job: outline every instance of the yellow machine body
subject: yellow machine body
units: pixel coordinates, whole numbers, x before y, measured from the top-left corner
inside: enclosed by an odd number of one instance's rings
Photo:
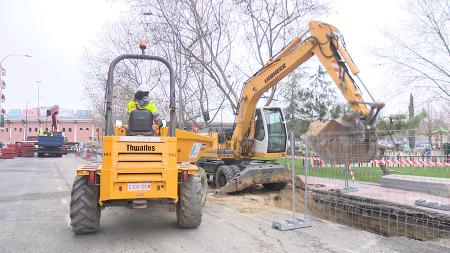
[[[207,184],[207,177],[202,169],[193,164],[207,149],[211,149],[214,143],[212,134],[198,134],[181,131],[175,131],[176,124],[175,99],[175,81],[173,68],[169,62],[163,58],[157,56],[145,55],[143,50],[143,55],[125,54],[116,57],[110,64],[105,92],[106,101],[105,120],[105,134],[103,139],[102,164],[86,164],[77,168],[77,177],[75,177],[71,193],[70,211],[71,227],[76,234],[81,234],[97,232],[100,226],[101,210],[106,207],[119,205],[135,208],[146,208],[150,202],[175,204],[178,228],[195,228],[201,224],[203,207],[206,200]],[[157,61],[165,65],[169,72],[170,99],[169,106],[169,113],[170,119],[168,127],[159,127],[161,122],[153,118],[154,114],[148,110],[134,110],[129,113],[129,126],[123,126],[118,119],[114,126],[112,115],[114,72],[115,67],[121,60],[136,59]]]
[[[174,202],[178,201],[178,188],[179,176],[184,170],[188,174],[198,174],[198,167],[192,164],[205,155],[207,151],[213,149],[217,144],[217,133],[194,133],[176,129],[176,137],[168,137],[166,128],[161,129],[162,136],[124,136],[126,125],[119,128],[115,127],[115,136],[105,136],[103,142],[102,165],[88,164],[80,166],[77,170],[77,176],[88,176],[90,172],[95,172],[100,178],[100,196],[99,201],[102,206],[106,201],[121,200],[152,199],[168,199]],[[128,185],[136,183],[150,183],[150,190],[129,190]]]

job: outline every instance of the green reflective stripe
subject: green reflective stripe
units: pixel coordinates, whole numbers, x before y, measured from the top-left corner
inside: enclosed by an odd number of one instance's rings
[[[143,110],[148,110],[152,112],[152,113],[156,113],[157,111],[157,107],[151,100],[144,108],[138,107]]]
[[[136,109],[137,107],[137,103],[133,100],[132,100],[128,102],[127,107],[127,112],[130,113]]]
[[[128,102],[127,107],[127,112],[130,113],[138,108],[142,110],[148,110],[152,112],[152,113],[156,113],[158,111],[157,108],[156,104],[155,104],[151,101],[144,107],[139,107],[137,102],[133,100],[132,100]]]

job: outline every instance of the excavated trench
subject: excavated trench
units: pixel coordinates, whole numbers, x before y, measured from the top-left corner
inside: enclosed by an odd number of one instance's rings
[[[312,216],[386,236],[394,236],[407,237],[419,240],[428,240],[444,238],[449,240],[450,236],[450,215],[425,210],[384,201],[349,195],[309,187],[308,192],[308,214]],[[224,203],[234,207],[236,211],[247,214],[269,212],[274,208],[280,208],[292,210],[292,188],[288,187],[278,192],[269,192],[259,189],[248,189],[236,194],[224,195],[213,195],[214,189],[210,193],[207,202]],[[296,188],[296,211],[304,214],[304,191],[300,188]]]
[[[446,215],[439,213],[383,201],[366,198],[317,189],[308,189],[308,213],[312,216],[386,236],[400,236],[412,238],[420,240],[428,240],[442,238],[450,238],[450,215]],[[292,188],[287,188],[275,194],[274,199],[274,206],[291,210],[292,208]],[[303,189],[297,188],[297,198],[296,206],[298,212],[304,212],[304,193]]]

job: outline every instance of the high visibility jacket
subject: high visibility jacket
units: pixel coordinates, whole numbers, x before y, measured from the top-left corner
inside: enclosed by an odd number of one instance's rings
[[[127,112],[130,113],[138,108],[141,110],[148,110],[152,112],[153,113],[157,113],[157,108],[156,104],[155,104],[151,101],[143,107],[141,107],[139,106],[137,101],[133,100],[130,100],[127,105]]]
[[[40,130],[39,132],[39,136],[44,136],[45,134],[43,130]]]

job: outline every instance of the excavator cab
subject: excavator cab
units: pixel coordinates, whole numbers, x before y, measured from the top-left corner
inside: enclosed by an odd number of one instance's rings
[[[286,152],[287,142],[287,133],[286,124],[283,113],[281,108],[275,107],[263,107],[256,109],[255,118],[255,142],[254,146],[255,150],[255,157],[259,157],[266,158],[274,154],[277,156]]]

